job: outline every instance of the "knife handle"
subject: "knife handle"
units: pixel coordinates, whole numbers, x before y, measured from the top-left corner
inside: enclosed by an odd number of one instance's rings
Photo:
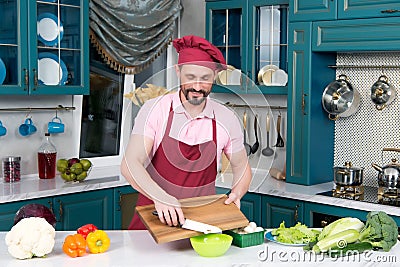
[[[158,213],[157,210],[154,210],[152,213],[152,215],[154,215],[158,217]],[[182,227],[182,224],[179,223],[177,227]],[[164,219],[166,222],[165,218],[164,216]]]

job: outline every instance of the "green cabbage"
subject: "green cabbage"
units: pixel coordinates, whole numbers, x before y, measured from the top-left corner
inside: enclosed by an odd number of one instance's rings
[[[359,232],[363,229],[364,225],[364,223],[357,218],[350,217],[346,217],[337,220],[329,224],[323,228],[318,238],[319,241],[327,237],[346,230],[351,229],[357,230]]]

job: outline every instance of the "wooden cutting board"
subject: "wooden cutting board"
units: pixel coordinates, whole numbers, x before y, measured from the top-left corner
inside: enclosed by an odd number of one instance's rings
[[[185,218],[197,221],[216,226],[224,230],[234,229],[247,226],[250,222],[234,203],[227,205],[223,203],[227,198],[227,196],[223,194],[218,195],[214,195],[183,199],[179,200],[180,201]],[[164,243],[181,239],[189,238],[195,236],[203,234],[204,233],[184,229],[177,227],[171,227],[160,222],[159,218],[151,213],[155,210],[154,203],[150,205],[136,207],[139,216],[157,243]]]

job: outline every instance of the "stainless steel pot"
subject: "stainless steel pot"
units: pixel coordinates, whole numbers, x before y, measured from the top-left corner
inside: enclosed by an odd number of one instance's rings
[[[388,164],[382,167],[374,163],[372,165],[373,168],[379,172],[378,175],[378,185],[381,187],[385,187],[389,189],[396,189],[400,188],[400,165],[397,161],[397,159],[391,159],[391,163]],[[382,162],[383,160],[383,152],[386,151],[400,152],[400,148],[383,148],[382,153]]]
[[[377,81],[372,85],[371,90],[371,99],[375,105],[376,109],[378,110],[382,110],[394,100],[396,96],[396,91],[394,87],[393,89],[393,86],[389,84],[387,76],[383,75],[381,75]]]
[[[324,109],[328,114],[329,119],[334,120],[338,119],[340,117],[347,117],[355,113],[358,109],[360,102],[360,95],[358,91],[348,82],[346,75],[340,75],[338,79],[330,83],[325,89],[322,96],[322,104]]]
[[[345,162],[345,166],[337,166],[333,168],[334,170],[334,181],[336,185],[343,186],[358,186],[362,184],[363,180],[363,172],[364,168],[362,167],[353,167],[351,163],[352,162]]]

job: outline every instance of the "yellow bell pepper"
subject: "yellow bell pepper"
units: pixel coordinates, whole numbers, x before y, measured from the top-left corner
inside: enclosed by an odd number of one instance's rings
[[[106,232],[102,230],[96,230],[94,231],[89,233],[86,238],[86,242],[90,252],[93,253],[102,253],[108,250],[108,249],[110,245],[110,240]]]

